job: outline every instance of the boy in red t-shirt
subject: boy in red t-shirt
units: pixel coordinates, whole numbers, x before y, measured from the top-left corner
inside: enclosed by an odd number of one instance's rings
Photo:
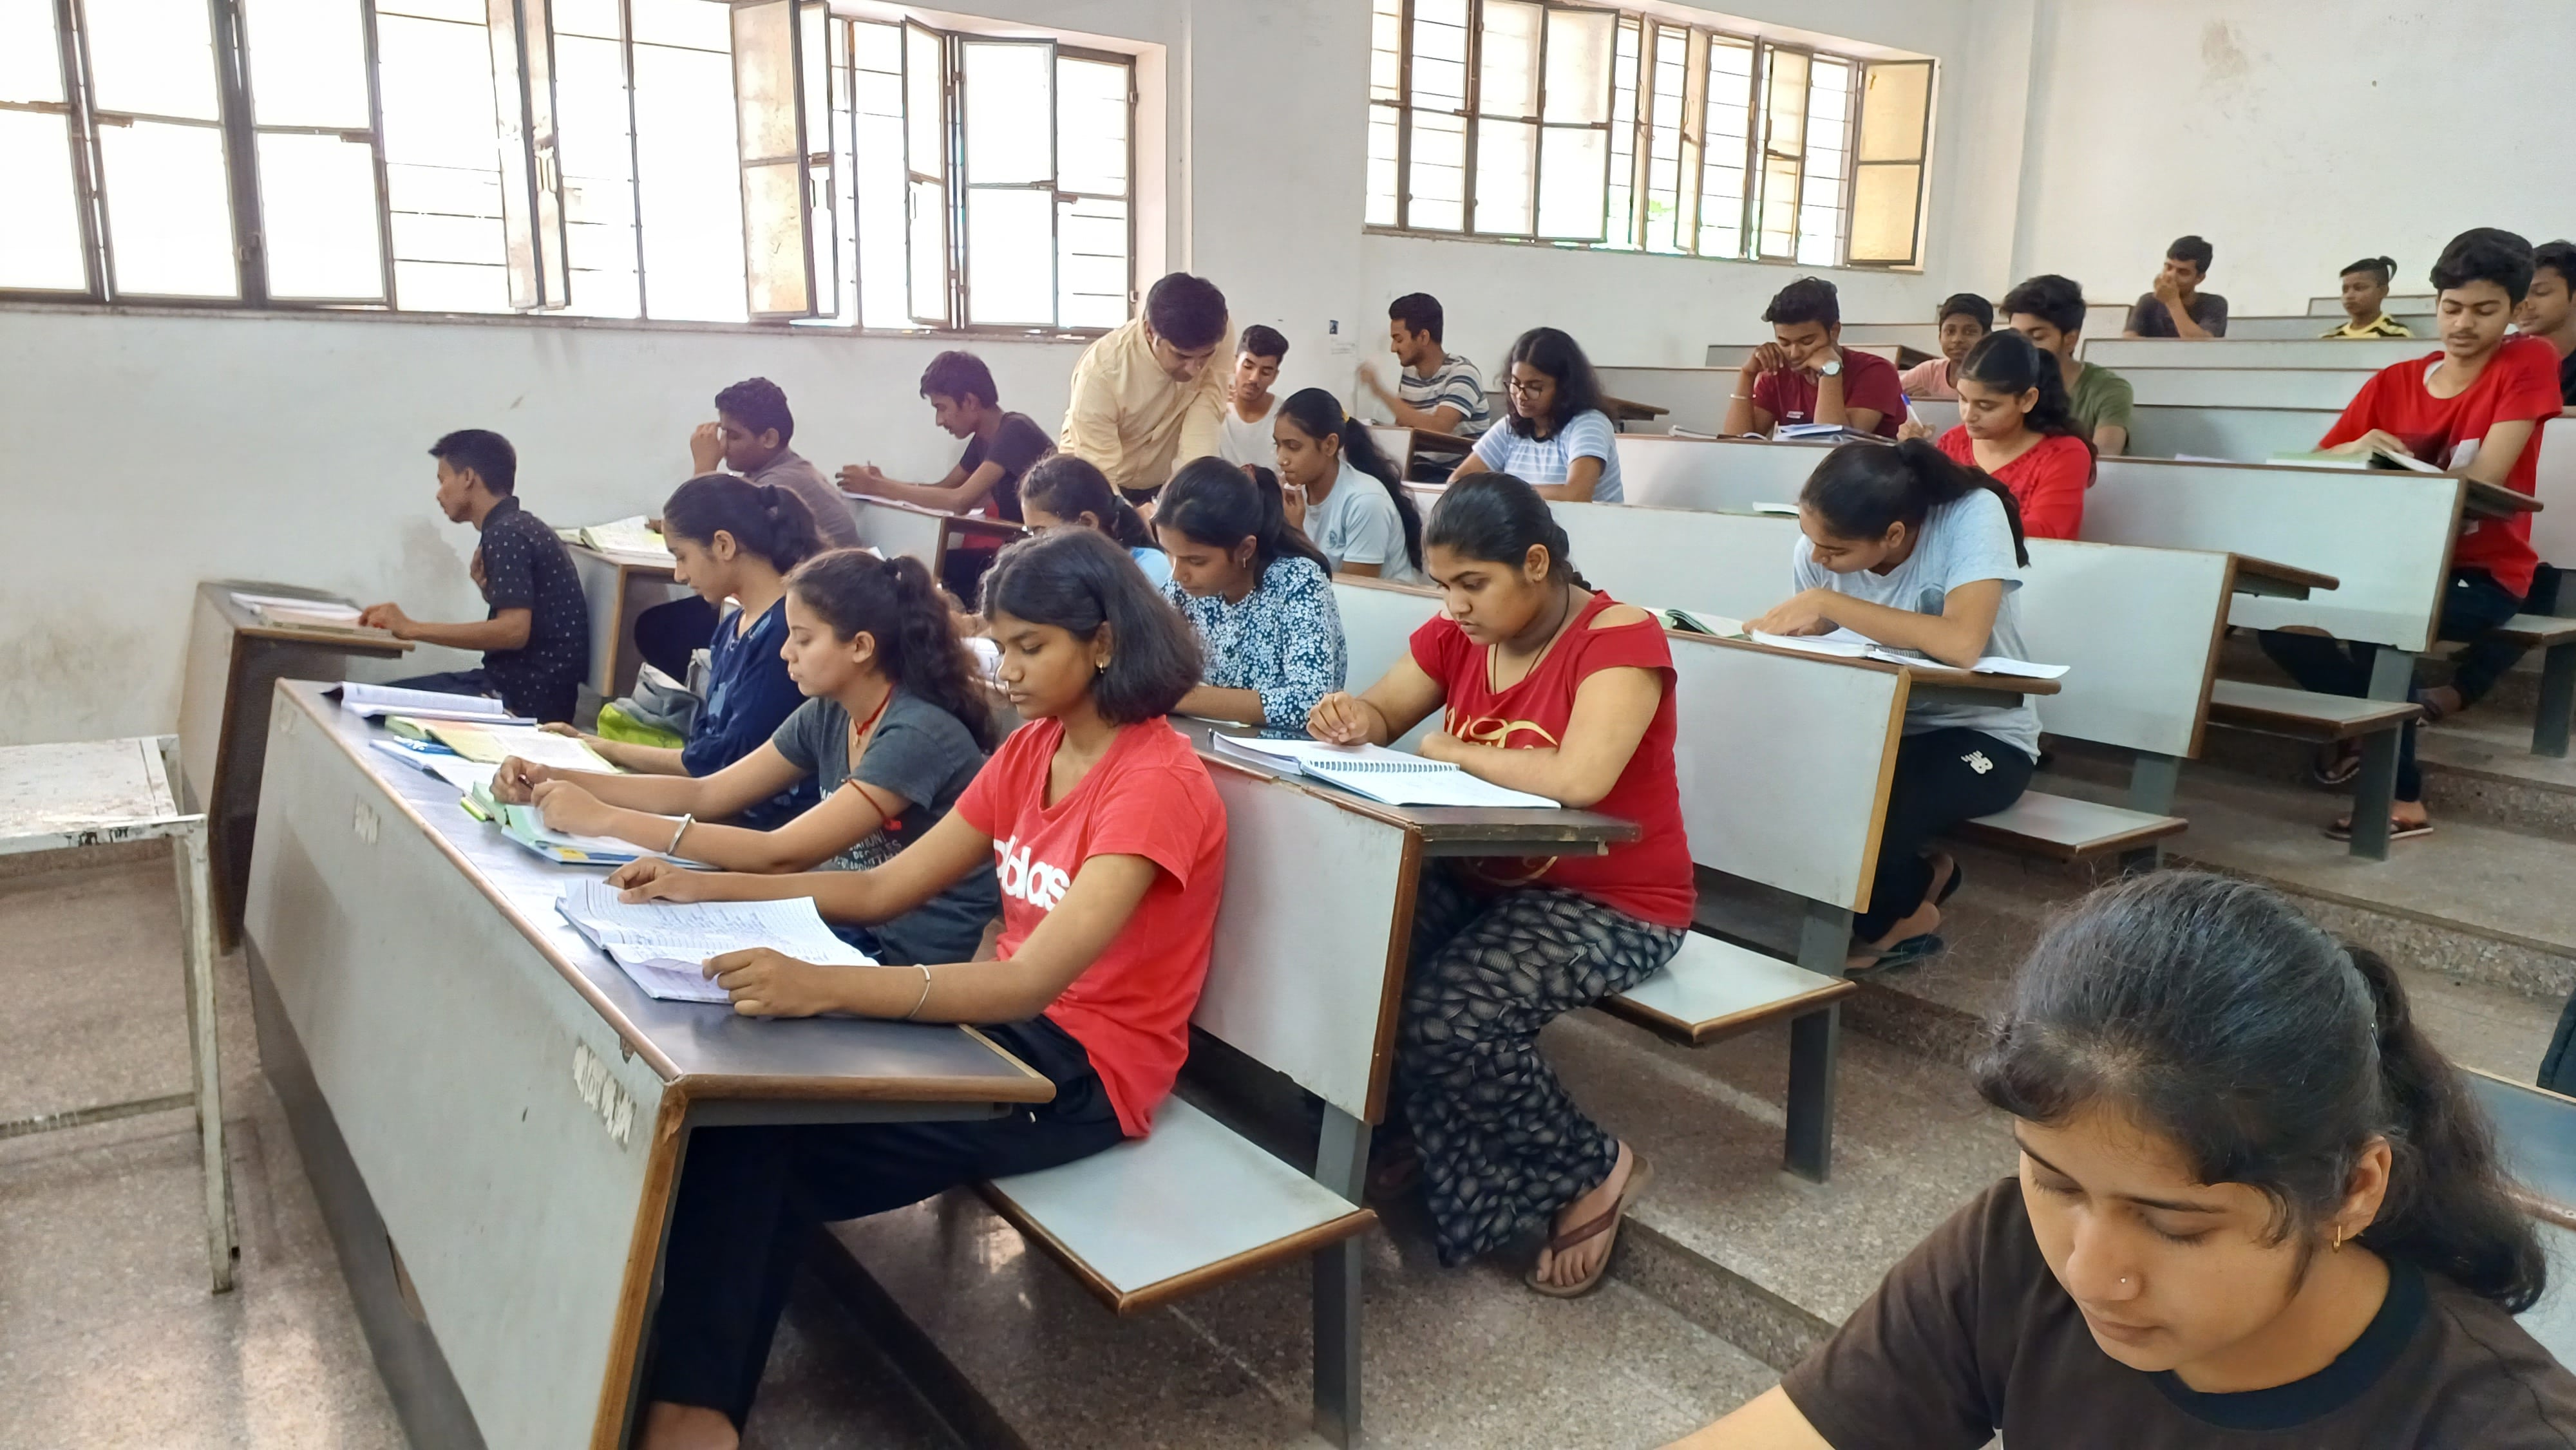
[[[1055,1167],[1146,1133],[1187,1052],[1187,1023],[1205,981],[1224,873],[1227,828],[1222,803],[1190,744],[1162,718],[1199,679],[1197,640],[1117,545],[1094,530],[1068,528],[1006,547],[984,579],[984,614],[1003,653],[997,677],[1027,724],[1006,739],[947,816],[883,867],[798,877],[827,917],[871,923],[909,909],[989,860],[998,866],[1003,902],[996,960],[911,966],[818,967],[763,948],[717,955],[705,965],[744,1016],[793,1017],[830,1013],[930,1023],[969,1023],[1054,1084],[1050,1102],[981,1121],[708,1128],[694,1132],[673,1208],[639,1450],[733,1444],[749,1412],[793,1269],[812,1224],[888,1211],[970,1182]],[[730,900],[728,876],[687,872],[650,857],[611,875],[631,900]]]
[[[1800,278],[1775,295],[1762,317],[1773,326],[1775,341],[1758,347],[1742,366],[1721,427],[1727,436],[1768,436],[1782,424],[1837,424],[1857,433],[1894,438],[1907,410],[1895,364],[1873,354],[1840,349],[1838,296],[1833,284],[1820,278]]]
[[[2455,237],[2432,269],[2441,351],[2387,367],[2367,381],[2319,445],[2328,452],[2360,456],[2384,449],[2424,460],[2466,477],[2534,494],[2541,422],[2559,413],[2556,353],[2546,342],[2505,332],[2534,275],[2533,250],[2522,236],[2480,227]],[[2491,637],[2495,629],[2521,609],[2539,562],[2530,543],[2530,515],[2467,521],[2456,543],[2437,635],[2469,643],[2451,683],[2412,691],[2430,723],[2480,700],[2523,651]],[[2259,637],[2264,651],[2310,690],[2365,697],[2377,646],[2267,630]],[[2393,839],[2431,833],[2415,757],[2415,726],[2403,732],[2391,825]],[[2358,748],[2333,753],[2318,766],[2321,782],[2341,785],[2358,772]],[[2349,836],[2349,817],[2328,828],[2339,839]]]

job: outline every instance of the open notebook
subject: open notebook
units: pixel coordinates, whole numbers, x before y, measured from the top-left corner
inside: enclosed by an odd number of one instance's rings
[[[531,725],[535,722],[511,715],[497,699],[346,681],[325,694],[336,696],[344,709],[365,719],[391,715],[510,724]]]
[[[875,960],[832,934],[810,898],[748,902],[627,904],[602,880],[588,879],[563,886],[556,909],[575,929],[612,959],[639,988],[655,999],[729,1004],[729,993],[702,973],[703,961],[720,953],[765,946],[800,960],[827,965],[875,965]]]
[[[1902,665],[1927,666],[1935,664],[1922,654],[1886,648],[1849,629],[1838,629],[1821,636],[1785,636],[1747,629],[1741,621],[1712,613],[1666,607],[1649,611],[1663,627],[1720,638],[1743,639],[1772,647],[1828,657],[1878,660]],[[1970,668],[1972,672],[2051,680],[2067,675],[2070,666],[2040,664],[1999,656],[1982,657]]]
[[[1376,746],[1345,747],[1310,741],[1269,739],[1218,734],[1214,739],[1217,751],[1278,768],[1292,770],[1388,804],[1404,805],[1558,809],[1561,804],[1548,798],[1495,785],[1467,773],[1458,766]]]

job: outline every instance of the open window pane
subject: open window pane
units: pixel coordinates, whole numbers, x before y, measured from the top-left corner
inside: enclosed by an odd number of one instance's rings
[[[365,62],[363,16],[359,0],[241,0],[254,118],[260,126],[301,126],[367,130],[372,128]]]
[[[1462,111],[1466,102],[1468,0],[1413,0],[1414,11],[1411,35],[1410,104],[1418,108],[1447,112]]]
[[[1545,12],[1541,5],[1523,0],[1486,0],[1482,13],[1478,108],[1481,115],[1517,118],[1536,118],[1539,108],[1540,51]]]
[[[1537,233],[1550,239],[1596,241],[1604,237],[1605,172],[1609,135],[1600,129],[1550,127],[1543,132]]]
[[[767,318],[810,315],[814,296],[807,233],[809,200],[805,183],[805,137],[799,105],[797,0],[749,0],[731,6],[733,90],[737,117],[744,247],[750,316]]]
[[[851,21],[851,75],[854,115],[851,149],[857,232],[859,319],[863,327],[896,328],[910,324],[902,30],[897,24]]]
[[[909,183],[909,309],[913,321],[939,327],[948,323],[948,214],[945,187],[936,182],[916,181]]]
[[[1912,163],[1862,164],[1855,179],[1848,260],[1856,264],[1907,265],[1914,263],[1922,167]]]
[[[1486,118],[1479,123],[1477,147],[1475,230],[1483,234],[1528,235],[1533,227],[1532,204],[1538,128],[1533,123]]]
[[[225,299],[239,294],[222,132],[215,127],[136,122],[101,128],[99,142],[115,290],[128,294]]]
[[[1812,62],[1805,130],[1806,147],[1799,199],[1797,261],[1807,265],[1831,266],[1841,261],[1843,191],[1848,160],[1853,69],[1848,62],[1819,57]]]
[[[636,0],[634,60],[639,211],[647,305],[651,317],[740,322],[746,315],[746,284],[740,156],[737,150],[726,12],[705,0],[670,0],[714,15],[713,48],[645,42],[645,0]]]
[[[613,0],[554,0],[556,111],[569,292],[566,311],[579,315],[632,318],[642,314],[642,297],[638,282],[633,157],[620,8]]]
[[[206,0],[111,0],[86,6],[83,22],[91,76],[91,103],[106,112],[215,120],[220,116],[210,14]]]
[[[1056,63],[1056,185],[1060,191],[1096,195],[1127,196],[1129,189],[1129,106],[1130,74],[1128,66],[1059,56]]]
[[[965,180],[970,186],[1054,184],[1054,46],[1043,42],[993,42],[970,40],[960,44],[963,84]]]
[[[1057,291],[1055,271],[1057,247],[1053,232],[1055,201],[1051,191],[978,188],[966,193],[966,244],[968,324],[978,326],[1052,326],[1056,319]]]
[[[1463,118],[1417,110],[1411,114],[1410,155],[1411,186],[1408,224],[1417,229],[1458,231],[1464,226],[1465,124]]]
[[[489,53],[481,5],[474,6],[471,21],[428,17],[435,0],[378,0],[378,79],[397,306],[417,311],[502,311],[509,307]]]
[[[262,134],[257,142],[261,210],[269,294],[279,298],[317,300],[377,300],[384,290],[372,145],[332,135]]]
[[[1858,159],[1863,162],[1922,160],[1932,72],[1931,61],[1872,63],[1865,66],[1859,133]]]
[[[0,109],[0,195],[10,198],[10,220],[0,227],[0,288],[84,291],[88,285],[79,207],[72,166],[68,118],[62,115]]]
[[[1394,226],[1397,222],[1400,109],[1390,105],[1372,105],[1369,114],[1367,195],[1365,221],[1367,225]]]
[[[1699,254],[1730,258],[1744,256],[1743,221],[1747,156],[1752,118],[1753,47],[1751,42],[1718,35],[1710,40],[1699,217]]]
[[[1601,10],[1553,8],[1547,14],[1545,80],[1545,120],[1552,124],[1600,124],[1609,120],[1611,112],[1611,64],[1616,46],[1616,12]]]
[[[810,294],[801,215],[807,201],[802,171],[792,162],[743,167],[741,182],[744,211],[748,222],[744,238],[749,310],[752,317],[805,316],[810,310]]]
[[[1057,326],[1067,328],[1113,328],[1126,322],[1130,272],[1128,207],[1125,201],[1088,198],[1057,202]]]
[[[906,25],[905,109],[908,163],[915,175],[937,178],[945,176],[947,151],[946,64],[944,45],[936,33],[917,26]]]
[[[497,119],[503,227],[511,304],[522,311],[563,307],[568,293],[554,111],[555,93],[547,0],[488,0],[487,27]]]
[[[1682,251],[1682,149],[1688,74],[1689,31],[1661,24],[1654,28],[1647,70],[1652,92],[1645,100],[1649,151],[1645,173],[1646,201],[1644,247],[1657,252]]]
[[[838,174],[838,140],[846,134],[849,121],[844,59],[839,53],[845,28],[832,19],[827,5],[816,0],[800,0],[800,58],[804,103],[809,252],[814,276],[813,315],[851,321],[842,275],[848,243],[844,230],[843,178]]]

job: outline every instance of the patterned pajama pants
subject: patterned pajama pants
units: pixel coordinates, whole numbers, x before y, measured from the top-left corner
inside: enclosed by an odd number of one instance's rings
[[[1674,955],[1684,933],[1638,920],[1572,891],[1529,885],[1493,895],[1475,895],[1443,866],[1426,868],[1418,894],[1398,1061],[1400,1099],[1419,1149],[1423,1182],[1441,1262],[1452,1267],[1512,1242],[1606,1178],[1615,1163],[1617,1141],[1582,1113],[1538,1051],[1538,1032],[1556,1017],[1638,984]]]

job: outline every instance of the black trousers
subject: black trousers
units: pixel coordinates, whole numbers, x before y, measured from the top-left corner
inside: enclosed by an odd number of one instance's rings
[[[1854,937],[1872,943],[1922,904],[1931,881],[1931,868],[1923,853],[1937,835],[1963,821],[2009,807],[2026,790],[2036,765],[2031,756],[1991,735],[1961,726],[1903,736],[1897,756],[1868,911],[1854,917]]]
[[[2576,995],[2571,995],[2562,1012],[2536,1078],[2537,1086],[2566,1095],[2576,1096]]]
[[[664,1262],[662,1294],[651,1331],[646,1398],[717,1409],[741,1427],[750,1411],[797,1263],[812,1226],[901,1208],[962,1184],[1056,1166],[1102,1151],[1124,1136],[1105,1090],[1080,1043],[1047,1019],[983,1028],[990,1038],[1056,1084],[1053,1101],[998,1118],[948,1123],[839,1124],[698,1129],[692,1133],[677,1194]]]
[[[691,658],[696,650],[708,647],[718,621],[716,609],[695,595],[648,608],[637,615],[634,630],[636,646],[643,660],[684,685],[688,680]]]
[[[2453,684],[2466,705],[2482,699],[2525,652],[2525,646],[2492,640],[2492,631],[2521,610],[2524,600],[2508,591],[2483,569],[2454,570],[2444,598],[2437,633],[2441,639],[2465,641],[2470,647],[2458,659]],[[2311,691],[2366,698],[2378,645],[2345,641],[2319,635],[2263,630],[2258,637],[2262,651]],[[2413,802],[2422,799],[2422,782],[2416,754],[2416,726],[2408,725],[2401,734],[2395,800]],[[2409,700],[2421,694],[2410,686]]]
[[[497,698],[510,713],[544,722],[572,722],[580,694],[578,682],[569,681],[535,690],[509,691],[493,679],[487,670],[479,669],[429,674],[391,682],[394,687]]]

